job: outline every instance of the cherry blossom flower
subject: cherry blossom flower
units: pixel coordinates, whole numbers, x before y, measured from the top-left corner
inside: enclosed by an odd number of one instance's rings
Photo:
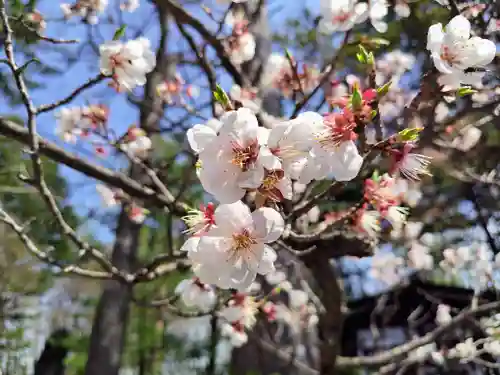
[[[483,348],[489,353],[496,357],[500,356],[500,341],[494,339],[485,343],[484,342]]]
[[[325,178],[330,175],[338,181],[349,181],[355,178],[359,172],[363,161],[356,145],[353,141],[357,137],[354,132],[355,124],[349,119],[345,112],[339,113],[334,113],[325,117],[323,121],[316,121],[312,123],[314,135],[314,139],[311,150],[299,179],[300,183],[307,183],[313,180],[320,180]]]
[[[459,136],[452,141],[451,145],[462,152],[466,152],[470,150],[477,145],[482,135],[482,131],[478,128],[474,126],[469,126],[460,131]]]
[[[450,306],[443,304],[439,304],[437,308],[435,322],[439,325],[446,325],[450,323],[452,319],[451,315],[450,314]]]
[[[237,201],[243,197],[247,189],[256,189],[261,185],[265,174],[263,165],[259,157],[259,153],[262,142],[259,138],[267,129],[259,127],[257,119],[251,110],[245,108],[241,108],[236,111],[229,112],[222,120],[223,124],[216,138],[203,148],[199,155],[201,166],[199,173],[199,179],[204,189],[222,203],[231,203]]]
[[[255,300],[255,298],[242,293],[236,293],[229,302],[227,307],[223,308],[219,313],[220,316],[231,323],[239,322],[244,328],[249,329],[253,328],[257,320],[256,316],[259,308],[261,304]]]
[[[307,183],[313,180],[320,180],[331,176],[338,181],[349,181],[355,178],[358,174],[362,166],[363,160],[357,148],[356,144],[352,141],[346,141],[334,148],[329,148],[323,144],[318,143],[312,149],[299,179],[300,183]]]
[[[463,342],[459,343],[453,348],[449,351],[448,355],[451,357],[456,357],[460,358],[465,361],[469,361],[475,357],[477,353],[477,348],[473,338],[469,337]]]
[[[135,11],[140,5],[140,0],[125,0],[121,3],[120,4],[120,9],[123,11],[130,12],[130,13]]]
[[[293,335],[299,335],[301,331],[306,330],[308,331],[318,324],[318,319],[315,307],[308,303],[308,294],[301,290],[292,289],[288,292],[289,298],[289,306],[279,303],[275,305],[276,313],[276,320],[285,323],[290,329]]]
[[[198,94],[198,88],[195,86],[187,84],[182,77],[177,73],[174,78],[165,80],[157,85],[156,90],[157,95],[168,105],[174,105],[187,106],[186,102],[185,97],[190,98],[195,98]]]
[[[186,224],[188,228],[185,232],[194,235],[202,235],[209,231],[212,226],[215,225],[215,219],[214,215],[215,211],[215,207],[213,203],[209,202],[206,206],[202,205],[200,206],[200,210],[193,209],[188,211],[188,215],[184,216],[182,219]]]
[[[243,326],[238,322],[230,324],[224,323],[221,327],[221,332],[222,336],[229,338],[230,342],[233,347],[240,347],[244,345],[248,341],[248,337]]]
[[[409,17],[411,13],[411,9],[409,5],[410,0],[396,0],[396,2],[394,8],[395,13],[401,18],[407,18]]]
[[[409,142],[405,143],[402,150],[392,150],[393,160],[393,164],[391,168],[391,174],[399,173],[403,176],[411,180],[420,180],[420,175],[430,175],[428,168],[431,158],[425,155],[413,153],[411,152],[415,145]]]
[[[410,181],[406,179],[402,178],[395,178],[395,184],[393,185],[393,189],[398,196],[400,200],[406,203],[410,207],[415,207],[420,201],[423,195],[423,194],[418,183],[414,181]]]
[[[245,21],[234,23],[232,35],[225,41],[225,46],[229,54],[231,60],[233,64],[240,65],[245,62],[250,61],[254,57],[256,48],[256,44],[254,36],[248,31],[248,23]]]
[[[482,82],[485,72],[466,72],[457,70],[453,72],[448,74],[443,74],[438,77],[438,84],[442,86],[441,92],[448,92],[458,90],[462,85],[469,86],[476,88],[482,88],[483,85]]]
[[[388,13],[388,5],[386,0],[370,0],[369,5],[369,15],[372,25],[377,31],[381,33],[385,33],[388,28],[388,24],[384,19]]]
[[[266,318],[269,322],[275,321],[277,312],[276,306],[273,302],[269,301],[267,301],[262,307],[261,309],[264,314],[265,314]]]
[[[243,106],[251,110],[256,113],[260,111],[261,105],[261,101],[258,97],[257,90],[258,89],[252,88],[247,89],[235,84],[231,88],[229,94],[232,100],[240,102]]]
[[[243,202],[239,201],[231,204],[222,204],[215,211],[215,221],[217,225],[210,230],[206,235],[201,237],[196,249],[188,249],[188,257],[195,263],[201,265],[194,271],[203,282],[214,284],[222,288],[232,288],[244,290],[254,281],[257,273],[264,275],[274,270],[274,262],[276,258],[276,254],[273,249],[266,244],[276,241],[282,234],[284,227],[284,221],[280,214],[272,208],[262,207],[251,213],[248,207]]]
[[[408,252],[407,257],[408,255],[409,266],[417,270],[432,270],[434,266],[434,258],[430,253],[430,249],[426,246],[422,245],[418,243],[414,243],[411,248]]]
[[[134,203],[132,203],[127,209],[128,216],[130,220],[137,224],[142,224],[146,218],[149,212],[150,211]]]
[[[397,87],[398,82],[403,74],[413,68],[416,59],[414,55],[403,52],[397,49],[383,55],[382,57],[376,60],[376,79],[378,84],[383,84],[390,80],[392,81],[391,89]]]
[[[103,130],[105,127],[109,117],[109,109],[106,105],[100,104],[96,104],[94,105],[90,105],[82,108],[82,112],[83,128],[89,128],[93,130]]]
[[[123,143],[121,143],[120,148],[125,152],[129,154],[134,157],[145,158],[152,147],[152,142],[143,129],[136,127],[131,127],[128,131],[125,138]]]
[[[267,139],[266,146],[261,148],[259,158],[266,169],[283,169],[287,175],[294,179],[298,178],[309,151],[312,147],[314,140],[314,129],[320,128],[323,121],[323,117],[315,112],[304,112],[295,119],[279,123],[272,128]]]
[[[99,14],[104,12],[108,4],[108,0],[79,0],[72,5],[65,3],[60,4],[60,7],[63,13],[65,18],[68,19],[74,16],[81,16],[84,20],[90,24],[97,24]]]
[[[370,273],[372,277],[381,281],[389,285],[392,285],[399,282],[404,263],[404,260],[392,253],[384,253],[382,254],[377,254],[373,257],[371,266]]]
[[[258,194],[263,200],[262,205],[268,200],[275,202],[280,202],[285,199],[289,200],[292,199],[293,192],[291,179],[285,175],[285,173],[282,169],[268,170],[266,169],[262,183],[257,189]]]
[[[428,33],[427,48],[431,53],[435,65],[438,70],[445,74],[452,74],[458,70],[462,71],[468,68],[485,66],[492,61],[496,53],[496,45],[491,41],[478,37],[471,37],[471,27],[470,23],[464,16],[458,15],[453,18],[448,24],[444,30],[442,24],[435,24],[430,27]]]
[[[369,15],[369,11],[367,3],[360,3],[356,0],[321,0],[320,5],[320,12],[323,16],[319,24],[319,27],[322,32],[327,34],[340,31],[347,31],[351,29],[356,25],[366,21]]]
[[[189,279],[186,279],[180,282],[175,289],[175,294],[179,295],[183,304],[187,307],[193,307],[203,311],[209,311],[212,309],[216,302],[217,297],[213,288],[209,285],[203,283],[197,278],[193,278]]]
[[[375,210],[371,210],[361,209],[354,215],[354,228],[360,232],[368,234],[371,237],[377,237],[381,230],[380,223],[380,216],[379,212]]]
[[[47,25],[45,20],[43,16],[39,11],[35,10],[25,15],[25,17],[28,22],[30,25],[32,27],[38,32],[42,34],[45,30]]]
[[[299,70],[297,65],[297,71],[294,72],[288,59],[284,56],[279,54],[273,53],[265,64],[261,80],[262,87],[278,90],[281,93],[286,97],[291,97],[293,93],[299,92],[302,90],[305,92],[312,90],[317,84],[319,76],[319,72],[316,68],[310,67],[304,63],[302,66],[302,71]]]
[[[110,41],[105,43],[100,46],[100,63],[101,73],[112,76],[113,80],[120,89],[131,90],[137,86],[143,86],[146,82],[146,74],[152,71],[156,62],[155,56],[151,50],[149,40],[141,37],[137,39],[128,41],[124,43],[117,41]]]
[[[81,135],[81,130],[79,127],[83,118],[82,111],[81,107],[74,107],[70,108],[63,108],[55,115],[58,121],[58,125],[56,130],[56,134],[60,137],[66,142],[71,143],[76,143],[78,135]]]
[[[272,286],[274,286],[286,291],[291,290],[292,288],[292,284],[287,280],[287,276],[285,272],[276,270],[265,275],[265,280]]]
[[[186,136],[189,144],[192,150],[197,154],[201,152],[208,144],[216,139],[218,131],[219,131],[223,123],[219,120],[214,118],[207,121],[206,124],[199,124],[195,125],[186,132]]]
[[[364,198],[369,203],[383,216],[387,215],[389,208],[393,206],[397,206],[399,202],[398,192],[394,189],[396,180],[387,174],[385,174],[379,177],[375,176],[370,179],[365,180]]]
[[[113,207],[119,204],[119,203],[121,199],[121,194],[117,191],[106,186],[101,184],[100,184],[96,186],[96,190],[100,196],[105,207]]]
[[[383,216],[386,220],[390,222],[392,227],[398,229],[399,229],[406,223],[406,219],[408,215],[409,211],[407,208],[395,205],[389,207],[387,211]]]

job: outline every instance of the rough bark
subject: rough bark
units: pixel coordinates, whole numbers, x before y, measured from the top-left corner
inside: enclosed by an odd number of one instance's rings
[[[64,341],[69,335],[68,331],[64,329],[60,329],[53,332],[46,341],[44,348],[39,358],[36,362],[34,368],[34,375],[65,375],[65,359],[68,353],[68,349]]]
[[[319,362],[319,366],[320,375],[335,375],[336,358],[340,355],[343,318],[342,308],[344,295],[341,285],[342,281],[337,273],[336,267],[331,262],[328,255],[328,251],[320,251],[324,249],[320,249],[309,254],[302,259],[313,275],[316,281],[318,295],[326,311],[319,315],[318,334],[320,355]]]
[[[118,375],[121,364],[122,354],[126,339],[126,334],[133,290],[131,285],[127,285],[114,280],[106,282],[96,309],[92,331],[88,358],[85,370],[85,375]],[[158,82],[162,80],[169,64],[165,52],[167,36],[167,11],[160,3],[157,8],[161,30],[161,38],[156,60],[156,68],[148,77],[144,92],[144,98],[140,106],[140,126],[149,134],[159,129],[159,122],[163,114],[163,102],[155,95],[155,88]],[[141,226],[130,221],[124,206],[119,217],[114,248],[112,254],[112,263],[119,269],[131,272],[136,267],[139,235]],[[145,180],[145,173],[137,166],[132,166],[130,173],[130,177],[135,180]]]

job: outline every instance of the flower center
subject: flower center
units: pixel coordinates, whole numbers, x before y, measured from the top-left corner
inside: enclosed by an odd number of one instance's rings
[[[262,183],[262,188],[265,190],[272,190],[276,185],[282,178],[277,171],[270,171],[264,179]]]
[[[342,23],[347,21],[351,15],[349,12],[345,11],[340,11],[340,12],[336,14],[333,18],[333,21],[336,23]]]
[[[248,229],[244,229],[239,233],[233,234],[232,238],[233,240],[233,244],[231,250],[235,255],[247,252],[251,246],[257,244],[257,242],[252,236]]]
[[[452,66],[457,63],[460,61],[458,61],[458,57],[455,53],[451,52],[449,47],[447,46],[443,46],[441,51],[441,55],[440,56],[442,60],[447,62]]]
[[[232,146],[233,158],[231,159],[231,163],[239,167],[242,171],[246,171],[256,162],[258,155],[259,150],[259,146],[257,140],[253,140],[249,145],[243,146],[235,142],[234,142]]]

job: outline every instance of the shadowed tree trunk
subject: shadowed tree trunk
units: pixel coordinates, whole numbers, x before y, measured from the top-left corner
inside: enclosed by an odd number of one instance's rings
[[[68,349],[64,341],[69,335],[68,331],[64,329],[60,329],[53,332],[47,340],[39,359],[36,362],[34,368],[34,375],[65,375],[65,360],[68,353]]]
[[[104,289],[97,306],[92,331],[88,358],[85,370],[85,375],[118,375],[121,364],[121,360],[126,338],[126,334],[132,296],[132,286],[112,280],[105,283]],[[167,28],[167,10],[160,4],[157,9],[161,31],[161,36],[156,58],[156,68],[148,75],[144,93],[144,98],[140,106],[140,126],[149,134],[159,129],[159,122],[163,114],[163,102],[156,94],[155,90],[156,86],[164,77],[164,72],[169,68],[166,54]],[[137,265],[138,240],[141,226],[132,222],[128,217],[125,206],[123,207],[119,217],[112,257],[112,263],[119,269],[128,272],[133,272]],[[130,173],[131,178],[144,181],[145,177],[139,166],[132,166]]]

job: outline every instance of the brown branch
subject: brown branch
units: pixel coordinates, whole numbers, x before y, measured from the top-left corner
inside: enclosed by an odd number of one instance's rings
[[[103,182],[115,188],[121,189],[129,195],[133,197],[149,201],[160,207],[167,207],[173,213],[179,216],[184,216],[187,212],[187,207],[183,204],[176,201],[171,193],[167,196],[160,194],[151,188],[147,187],[119,172],[91,163],[80,158],[37,135],[39,144],[39,152],[51,159],[67,166],[88,176]],[[0,134],[26,145],[30,145],[30,138],[28,130],[12,121],[0,117]]]
[[[457,326],[464,321],[474,316],[491,312],[500,309],[500,300],[471,309],[465,311],[453,318],[449,324],[437,327],[434,331],[430,332],[423,336],[401,345],[373,356],[347,357],[339,357],[337,361],[337,368],[343,368],[366,367],[377,367],[385,365],[404,357],[412,351],[422,346],[433,342],[441,335],[445,332]]]
[[[179,24],[185,24],[195,29],[214,49],[221,62],[222,65],[232,77],[237,84],[241,86],[245,86],[245,79],[241,73],[230,60],[221,41],[214,35],[197,19],[192,16],[180,5],[171,0],[165,0],[165,5]]]
[[[35,109],[35,113],[38,114],[48,112],[61,106],[69,103],[77,97],[81,93],[87,89],[93,87],[99,83],[107,77],[107,76],[101,73],[95,77],[90,79],[85,83],[77,88],[66,97],[65,98],[50,104],[42,105]]]

